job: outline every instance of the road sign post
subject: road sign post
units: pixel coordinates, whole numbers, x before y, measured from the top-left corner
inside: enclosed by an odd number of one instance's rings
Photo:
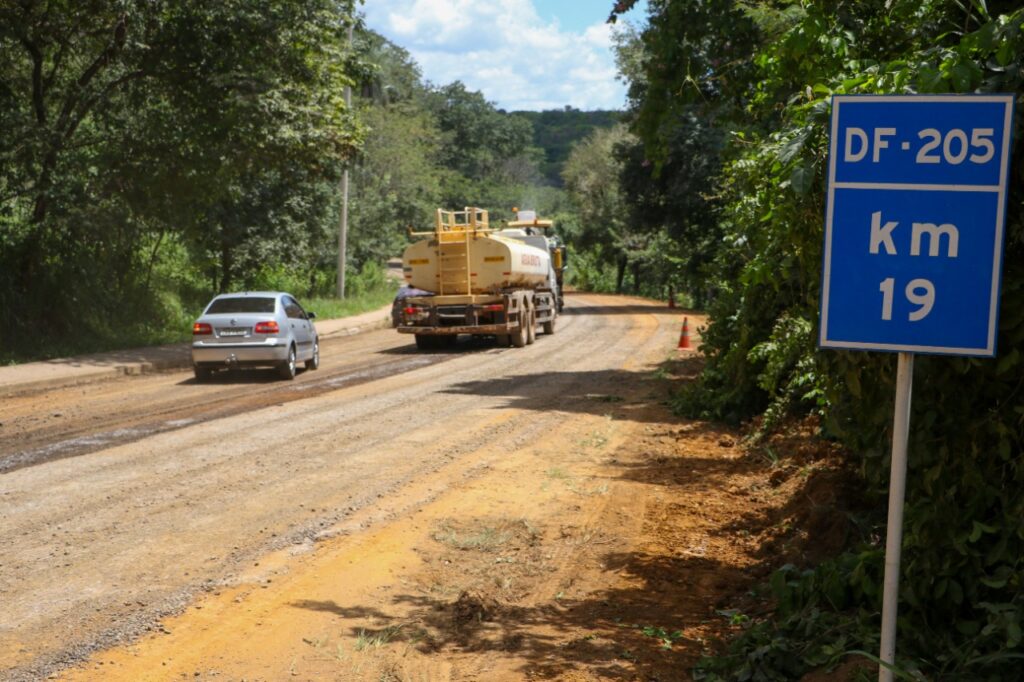
[[[833,96],[821,296],[819,348],[899,352],[894,418],[885,565],[879,681],[893,680],[899,573],[914,353],[986,357],[995,356],[1013,102],[1013,95]]]
[[[898,361],[891,458],[891,466],[886,541],[885,568],[883,587],[883,605],[881,629],[880,660],[891,665],[895,663],[896,623],[899,579],[899,570],[901,555],[903,512],[907,464],[914,353],[900,352]],[[889,682],[892,678],[892,672],[882,667],[879,676],[880,682]]]

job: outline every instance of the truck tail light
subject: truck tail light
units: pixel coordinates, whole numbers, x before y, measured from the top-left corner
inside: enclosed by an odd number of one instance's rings
[[[193,326],[193,335],[208,335],[212,334],[212,328],[210,324],[200,322],[196,322]]]
[[[255,325],[254,330],[255,333],[268,334],[276,334],[280,331],[278,323],[275,321],[271,321],[267,322],[259,322]]]
[[[489,304],[484,306],[483,305],[483,310],[493,312],[500,312],[504,310],[503,304]]]

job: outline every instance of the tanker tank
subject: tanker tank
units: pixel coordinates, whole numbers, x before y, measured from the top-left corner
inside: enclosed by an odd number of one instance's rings
[[[441,294],[477,294],[494,293],[502,289],[539,287],[547,284],[551,258],[547,251],[492,233],[457,235],[453,233],[440,233],[433,238],[421,240],[407,247],[403,256],[403,271],[407,285]],[[469,281],[469,291],[465,285],[467,272]],[[439,239],[443,242],[444,250],[439,249]]]

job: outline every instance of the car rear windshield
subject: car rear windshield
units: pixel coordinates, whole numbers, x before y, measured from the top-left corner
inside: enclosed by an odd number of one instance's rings
[[[257,313],[273,313],[275,309],[275,299],[264,297],[230,297],[226,298],[219,298],[213,301],[207,310],[205,314]]]

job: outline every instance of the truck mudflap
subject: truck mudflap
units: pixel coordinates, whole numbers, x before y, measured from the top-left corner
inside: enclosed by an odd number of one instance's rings
[[[508,334],[516,329],[518,324],[502,324],[455,326],[434,327],[426,326],[398,326],[396,330],[400,333],[423,335],[442,336],[464,334],[489,335]]]

